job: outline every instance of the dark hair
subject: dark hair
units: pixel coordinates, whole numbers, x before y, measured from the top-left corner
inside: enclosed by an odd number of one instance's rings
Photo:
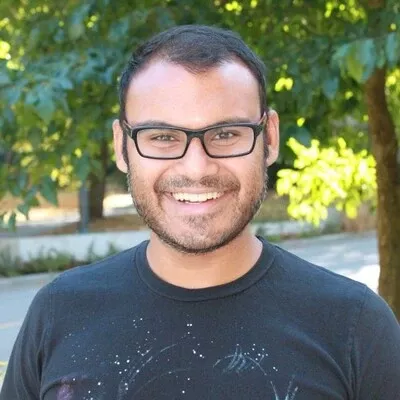
[[[259,90],[261,114],[267,109],[265,74],[266,70],[264,63],[257,56],[244,42],[239,35],[231,31],[219,28],[200,25],[184,25],[169,29],[156,35],[138,47],[131,57],[122,74],[119,85],[120,121],[126,120],[126,97],[129,85],[134,75],[142,69],[151,61],[158,58],[182,66],[194,74],[200,74],[227,61],[231,61],[237,59],[241,61],[247,66],[259,83]],[[125,149],[126,143],[126,137],[123,144]]]

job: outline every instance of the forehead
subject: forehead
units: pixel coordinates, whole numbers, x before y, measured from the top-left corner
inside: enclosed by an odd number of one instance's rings
[[[260,110],[259,87],[257,80],[249,69],[239,61],[229,61],[201,73],[192,73],[181,66],[162,60],[155,60],[133,77],[127,92],[126,103],[126,114],[129,123],[135,124],[147,120],[156,119],[170,124],[195,128],[208,125],[229,117],[238,117],[256,120],[260,119]]]

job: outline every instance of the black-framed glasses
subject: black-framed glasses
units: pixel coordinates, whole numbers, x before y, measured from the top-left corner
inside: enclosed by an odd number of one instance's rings
[[[209,157],[214,158],[227,158],[243,156],[250,154],[254,149],[257,137],[264,129],[267,119],[267,115],[265,112],[260,120],[257,124],[247,123],[238,123],[214,125],[200,130],[194,130],[173,126],[152,126],[148,125],[144,126],[131,127],[127,122],[123,121],[123,130],[134,140],[138,153],[143,157],[153,159],[170,160],[183,158],[193,138],[198,138],[201,142],[204,150]]]

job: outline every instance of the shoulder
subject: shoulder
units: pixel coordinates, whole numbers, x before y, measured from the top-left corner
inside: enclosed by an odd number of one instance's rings
[[[269,274],[268,285],[272,286],[281,303],[285,304],[288,310],[302,314],[304,319],[310,319],[310,323],[316,323],[319,319],[321,323],[327,322],[331,325],[335,323],[349,327],[354,325],[360,314],[365,307],[372,307],[374,303],[378,308],[384,301],[365,285],[307,261],[275,245],[269,244],[275,255]]]
[[[360,345],[360,341],[367,343],[379,337],[382,343],[385,336],[392,349],[398,351],[400,357],[400,327],[392,311],[384,299],[363,284],[313,264],[277,246],[269,244],[275,255],[273,264],[270,270],[269,276],[266,280],[269,289],[279,300],[280,305],[288,315],[292,315],[294,320],[306,325],[311,329],[315,328],[329,332],[324,332],[329,336],[333,334],[332,341],[342,340],[346,344],[348,349],[357,349]]]
[[[400,326],[392,310],[383,298],[367,288],[360,310],[354,325],[354,338],[364,335],[368,336],[372,335],[374,341],[388,340],[396,346],[391,349],[393,350],[397,349],[397,353],[399,356],[399,363],[400,361]]]
[[[75,267],[62,273],[50,283],[42,289],[43,293],[60,295],[65,294],[76,294],[88,292],[95,290],[101,291],[103,289],[110,291],[114,288],[119,287],[125,283],[129,276],[131,281],[135,262],[136,253],[144,248],[147,243],[143,242],[137,246],[126,250],[105,258],[99,261],[86,265]]]
[[[297,285],[314,288],[313,291],[318,292],[332,294],[332,292],[337,293],[344,293],[350,291],[354,294],[363,298],[368,289],[366,285],[327,269],[322,266],[317,265],[305,260],[286,250],[276,245],[272,245],[276,254],[274,262],[276,268],[280,274],[291,282],[296,281]]]
[[[125,296],[131,294],[136,281],[134,272],[137,252],[145,249],[146,243],[144,242],[137,246],[121,252],[91,264],[73,268],[62,273],[51,282],[42,287],[37,293],[31,303],[26,319],[37,326],[44,325],[54,328],[54,321],[64,321],[68,323],[70,317],[77,312],[88,316],[107,302],[119,301]]]

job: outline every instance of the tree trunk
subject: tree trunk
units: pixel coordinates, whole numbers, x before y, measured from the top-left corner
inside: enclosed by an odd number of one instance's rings
[[[399,254],[400,246],[400,172],[397,158],[399,149],[394,124],[386,102],[385,91],[386,69],[377,69],[365,84],[365,96],[369,119],[369,124],[373,153],[376,160],[377,186],[377,229],[380,265],[379,291],[392,308],[399,320],[400,318],[400,258]]]
[[[103,203],[105,195],[106,185],[106,176],[107,166],[109,161],[108,156],[108,146],[107,142],[104,138],[101,143],[100,160],[101,166],[101,170],[100,174],[90,173],[88,180],[88,186],[89,192],[88,196],[89,204],[88,216],[89,222],[94,221],[92,220],[103,218]]]

